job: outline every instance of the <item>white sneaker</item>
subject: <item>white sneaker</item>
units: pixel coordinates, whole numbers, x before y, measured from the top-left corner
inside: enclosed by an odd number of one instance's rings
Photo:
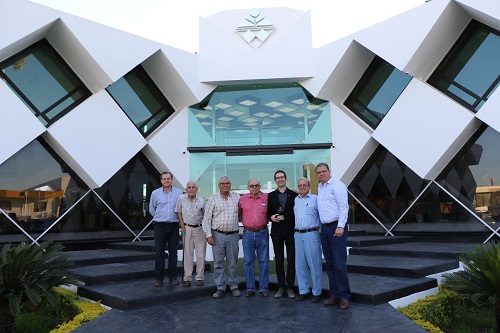
[[[274,297],[277,299],[278,298],[282,298],[284,294],[284,288],[280,287]]]
[[[217,290],[213,295],[213,298],[222,298],[224,294],[225,293],[221,290]]]
[[[231,290],[233,298],[234,297],[239,297],[241,293],[240,292],[236,287],[235,289]]]

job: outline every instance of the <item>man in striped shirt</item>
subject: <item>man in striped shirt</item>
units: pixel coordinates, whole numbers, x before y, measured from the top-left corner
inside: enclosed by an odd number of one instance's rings
[[[240,197],[237,193],[230,191],[231,187],[231,179],[227,176],[220,176],[218,184],[220,192],[213,195],[208,199],[203,220],[203,229],[206,234],[208,244],[212,246],[214,270],[214,280],[218,290],[213,294],[213,298],[222,298],[228,285],[233,297],[240,297],[240,291],[238,290],[237,269],[239,246],[238,202]],[[225,260],[227,263],[227,274],[225,273],[224,266]]]

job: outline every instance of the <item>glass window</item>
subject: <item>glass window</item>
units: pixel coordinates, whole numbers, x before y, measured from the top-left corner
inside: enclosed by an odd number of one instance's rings
[[[275,145],[290,144],[331,143],[331,129],[329,103],[313,97],[297,83],[292,84],[268,84],[233,86],[220,86],[202,102],[191,107],[189,111],[189,147]]]
[[[21,99],[44,125],[49,126],[92,94],[89,91],[76,75],[47,41],[43,39],[30,47],[8,59],[0,64],[0,75],[10,87]]]
[[[242,156],[227,156],[225,152],[213,153],[191,153],[191,178],[197,181],[200,193],[206,200],[219,190],[217,185],[219,177],[223,175],[229,175],[232,181],[232,190],[242,194],[247,192],[247,181],[253,178],[258,179],[262,185],[262,191],[267,193],[277,188],[273,177],[276,170],[284,170],[287,174],[287,186],[292,189],[296,189],[296,185],[297,179],[304,176],[311,180],[311,193],[317,193],[317,180],[315,175],[314,168],[320,162],[330,161],[330,153],[329,149],[315,149],[313,150],[296,150],[291,154],[262,155]]]
[[[500,36],[499,32],[476,21],[472,21],[445,58],[427,82],[432,85],[461,104],[473,111],[478,111],[484,103],[498,86],[500,78]]]
[[[500,170],[498,167],[500,164],[500,152],[498,149],[498,142],[500,142],[500,133],[491,128],[484,125],[436,180],[441,185],[466,207],[472,211],[486,223],[490,225],[493,229],[497,229],[500,222]],[[464,214],[455,214],[446,218],[449,220],[454,220],[459,221],[472,231],[486,231],[486,227],[464,209]]]
[[[120,79],[106,89],[109,93],[143,135],[147,136],[165,120],[174,113],[174,109],[160,91],[146,72],[143,67],[139,65]]]
[[[429,183],[421,178],[382,146],[379,146],[370,158],[358,175],[349,186],[349,191],[360,201],[351,200],[350,206],[351,212],[349,215],[350,223],[357,228],[372,231],[382,231],[381,226],[377,223],[381,223],[389,230],[425,187]],[[373,216],[366,213],[367,208]]]
[[[376,128],[385,116],[411,80],[411,76],[407,75],[377,56],[376,56],[352,92],[344,103],[347,107],[373,128]]]

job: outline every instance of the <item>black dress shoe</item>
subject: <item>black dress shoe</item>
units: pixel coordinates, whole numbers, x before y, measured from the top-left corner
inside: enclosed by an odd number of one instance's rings
[[[314,303],[320,302],[321,300],[321,295],[317,295],[319,296],[313,296],[311,301]]]
[[[313,296],[309,293],[307,294],[300,294],[297,296],[296,296],[295,300],[298,301],[303,301],[308,299],[312,297]]]

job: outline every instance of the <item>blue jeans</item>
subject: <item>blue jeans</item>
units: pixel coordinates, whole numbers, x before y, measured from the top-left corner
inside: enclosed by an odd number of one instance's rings
[[[295,266],[297,279],[299,288],[299,293],[302,295],[309,294],[309,270],[312,281],[312,294],[315,296],[320,296],[322,292],[322,260],[320,238],[319,231],[312,231],[314,232],[301,233],[295,232],[294,236],[295,238],[295,248],[296,252],[295,256],[296,262]]]
[[[321,241],[323,253],[326,263],[326,272],[329,279],[329,284],[331,296],[341,299],[350,299],[351,293],[347,269],[347,245],[348,229],[346,224],[343,235],[342,237],[335,237],[336,224],[331,226],[321,226]]]
[[[154,226],[155,256],[155,276],[163,281],[164,277],[165,261],[165,256],[166,242],[168,242],[168,252],[169,256],[168,260],[167,277],[177,277],[177,253],[179,242],[179,223],[155,223]]]
[[[242,243],[244,255],[244,266],[246,285],[247,291],[255,291],[255,259],[257,258],[259,265],[259,291],[268,291],[269,275],[269,231],[267,228],[257,232],[245,230],[243,234]]]

